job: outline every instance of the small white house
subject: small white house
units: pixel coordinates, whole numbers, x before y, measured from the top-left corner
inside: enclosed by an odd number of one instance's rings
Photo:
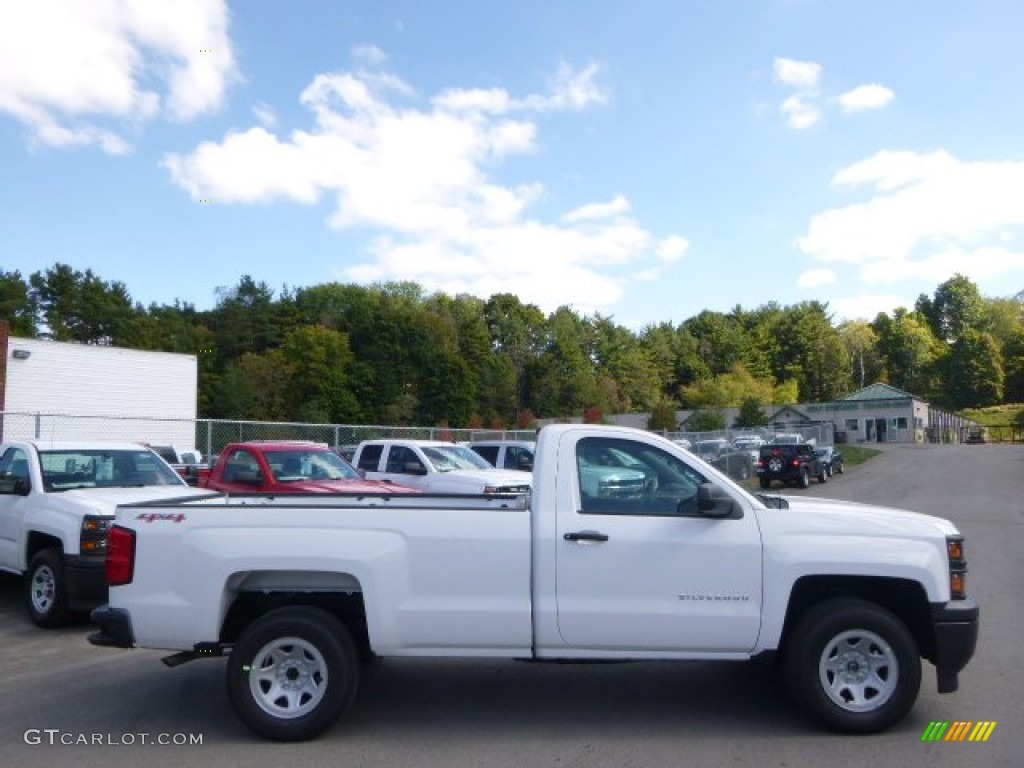
[[[148,351],[8,336],[6,323],[0,322],[0,413],[0,439],[6,440],[37,437],[44,439],[109,439],[173,445],[185,449],[194,447],[197,410],[198,371],[196,355]]]

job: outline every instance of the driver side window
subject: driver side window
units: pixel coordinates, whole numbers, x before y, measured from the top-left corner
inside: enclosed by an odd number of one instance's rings
[[[707,480],[704,476],[679,459],[656,446],[622,438],[586,437],[577,442],[576,450],[580,511],[585,514],[662,516],[697,515],[697,488]]]

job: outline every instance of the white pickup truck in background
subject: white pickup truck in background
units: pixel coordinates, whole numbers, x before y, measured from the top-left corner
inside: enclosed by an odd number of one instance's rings
[[[176,472],[149,448],[132,443],[23,441],[0,444],[0,569],[24,576],[26,605],[30,617],[39,627],[57,627],[107,600],[107,587],[103,570],[107,529],[118,504],[196,494]]]
[[[441,441],[406,439],[363,440],[356,450],[352,463],[368,479],[389,482],[415,489],[425,493],[451,493],[483,494],[524,492],[529,489],[532,479],[530,472],[514,470],[497,469],[465,446]]]
[[[487,657],[541,660],[745,660],[765,656],[779,660],[788,688],[802,710],[829,728],[852,733],[876,732],[895,724],[911,709],[919,693],[922,657],[936,666],[939,692],[956,691],[959,673],[973,655],[978,633],[978,606],[966,593],[964,540],[950,521],[905,511],[819,499],[753,495],[679,446],[650,432],[598,425],[552,425],[539,433],[531,494],[502,496],[283,497],[147,503],[121,506],[109,535],[107,565],[111,602],[91,613],[100,630],[89,639],[96,645],[176,650],[164,661],[172,666],[195,658],[228,654],[227,683],[234,710],[253,731],[276,740],[311,739],[331,726],[354,701],[362,660],[372,656]],[[589,457],[611,450],[645,477],[641,493],[593,494],[583,472]]]

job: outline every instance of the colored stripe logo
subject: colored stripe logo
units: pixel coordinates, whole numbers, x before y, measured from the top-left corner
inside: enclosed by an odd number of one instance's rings
[[[932,721],[925,730],[921,738],[921,742],[955,741],[959,742],[966,741],[983,742],[988,740],[997,725],[997,721]]]

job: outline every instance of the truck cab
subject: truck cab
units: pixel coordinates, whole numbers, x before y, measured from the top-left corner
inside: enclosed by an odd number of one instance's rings
[[[282,493],[286,494],[309,493],[410,493],[416,491],[400,483],[387,483],[365,478],[346,461],[325,444],[302,441],[252,441],[227,445],[220,454],[208,477],[200,481],[201,487],[231,493]]]

